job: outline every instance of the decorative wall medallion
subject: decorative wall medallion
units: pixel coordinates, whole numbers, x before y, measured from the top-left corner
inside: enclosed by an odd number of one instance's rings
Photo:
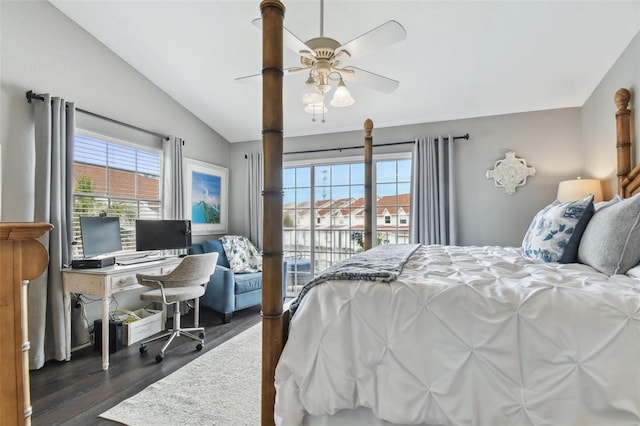
[[[515,158],[515,152],[510,151],[505,154],[505,158],[495,162],[494,169],[486,171],[486,178],[495,180],[495,186],[500,187],[504,187],[507,194],[511,195],[516,192],[516,187],[525,185],[528,176],[534,176],[536,172],[535,167],[528,167],[525,160],[520,158]]]

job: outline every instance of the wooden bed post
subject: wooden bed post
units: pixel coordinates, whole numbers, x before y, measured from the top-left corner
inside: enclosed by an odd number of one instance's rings
[[[364,215],[364,249],[367,250],[372,248],[372,135],[373,123],[371,119],[366,119],[364,123],[365,136],[364,141],[364,181],[365,201],[364,206],[365,210]]]
[[[263,120],[264,185],[263,196],[263,259],[262,282],[262,385],[261,426],[274,425],[275,388],[274,383],[276,365],[281,354],[283,345],[283,308],[282,271],[283,257],[282,244],[283,200],[282,177],[283,141],[283,69],[283,26],[285,7],[280,0],[261,0],[263,42],[263,68],[262,72],[263,90],[262,116]]]
[[[631,170],[631,156],[630,152],[631,148],[630,131],[630,117],[631,111],[627,108],[630,98],[630,93],[627,89],[623,88],[617,91],[614,98],[617,108],[616,115],[616,126],[617,142],[616,146],[617,150],[617,161],[618,193],[623,199],[629,195],[625,193],[625,186],[623,182]]]

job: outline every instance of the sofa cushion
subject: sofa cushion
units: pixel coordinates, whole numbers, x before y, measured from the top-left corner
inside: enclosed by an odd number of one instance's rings
[[[189,250],[189,254],[202,254],[204,253],[203,249],[202,244],[198,243],[193,243],[190,249]]]
[[[202,245],[204,252],[215,252],[219,253],[217,264],[226,268],[230,268],[229,262],[222,244],[219,239],[211,239],[203,242]]]
[[[261,289],[262,275],[261,273],[240,273],[234,275],[235,281],[235,293],[238,294],[256,290]]]

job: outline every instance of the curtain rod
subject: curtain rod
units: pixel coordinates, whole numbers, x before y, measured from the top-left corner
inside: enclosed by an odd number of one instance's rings
[[[76,108],[76,111],[107,121],[129,128],[149,134],[160,138],[165,140],[169,140],[169,136],[161,134],[148,130],[126,123],[95,113],[80,108]],[[33,99],[44,101],[45,99],[43,95],[36,94],[31,90],[25,93],[28,103],[31,103]]]
[[[316,153],[320,152],[337,151],[356,149],[363,149],[363,146],[348,146],[350,147],[335,148],[331,148],[312,150],[295,151],[289,152],[284,152],[283,155],[293,154]],[[397,142],[378,144],[373,144],[373,148],[387,146],[399,145],[408,144],[414,144],[416,141],[406,141],[402,142]],[[453,141],[461,139],[469,140],[469,135],[468,133],[462,136],[457,136],[453,137]]]

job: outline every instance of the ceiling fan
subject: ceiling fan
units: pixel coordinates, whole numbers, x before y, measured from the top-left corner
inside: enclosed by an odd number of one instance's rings
[[[313,114],[313,122],[317,113],[322,113],[324,123],[324,114],[327,110],[325,104],[325,96],[331,89],[330,81],[337,81],[337,87],[333,98],[330,103],[333,107],[344,107],[352,105],[355,101],[347,90],[344,80],[365,86],[387,94],[393,92],[399,85],[398,81],[352,66],[344,66],[343,62],[350,59],[360,57],[373,52],[400,41],[406,38],[406,31],[397,21],[391,20],[344,44],[332,38],[324,37],[323,25],[324,21],[324,0],[320,0],[320,36],[303,42],[287,28],[283,28],[284,45],[299,54],[301,66],[287,69],[289,73],[308,71],[309,75],[305,83],[305,89],[302,100],[306,106],[305,111]],[[253,80],[261,75],[254,75],[245,77],[237,78],[236,81],[245,82]],[[260,28],[263,20],[259,18],[251,22]]]

